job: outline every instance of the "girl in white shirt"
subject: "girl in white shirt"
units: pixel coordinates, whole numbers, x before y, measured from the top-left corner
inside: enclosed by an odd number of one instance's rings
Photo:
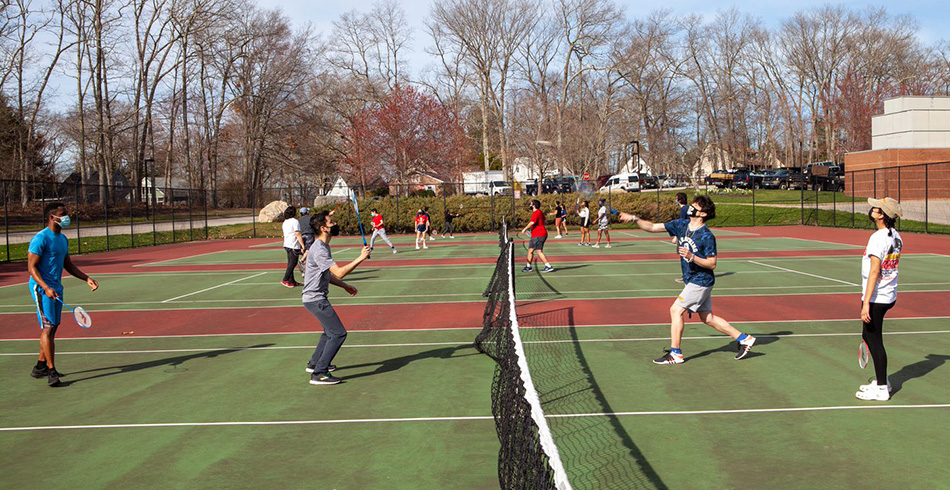
[[[589,233],[590,220],[589,201],[583,201],[577,213],[580,218],[581,239],[578,245],[581,246],[590,246],[590,231]]]
[[[860,387],[855,397],[864,400],[886,401],[890,398],[891,385],[887,380],[887,358],[882,335],[883,320],[887,311],[893,307],[897,299],[898,267],[902,246],[901,235],[893,228],[897,219],[903,215],[898,200],[886,197],[880,200],[868,198],[868,202],[871,207],[868,216],[878,229],[871,236],[862,259],[862,302],[861,317],[863,324],[862,337],[867,347],[875,369],[876,379]]]
[[[286,287],[291,288],[301,284],[296,282],[294,275],[294,271],[303,252],[305,255],[305,248],[303,239],[300,230],[300,225],[296,217],[297,209],[293,206],[289,206],[284,213],[284,220],[282,224],[283,242],[283,246],[287,255],[287,267],[281,284]]]

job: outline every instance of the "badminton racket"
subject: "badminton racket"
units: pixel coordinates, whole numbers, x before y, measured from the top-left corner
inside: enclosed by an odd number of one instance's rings
[[[859,346],[858,353],[858,364],[861,369],[865,369],[868,363],[869,357],[868,346],[863,340]]]
[[[72,307],[65,303],[57,296],[55,299],[72,312],[75,320],[80,327],[87,329],[92,326],[92,320],[90,315],[80,306]]]
[[[361,222],[357,199],[356,198],[355,191],[351,191],[350,196],[355,210],[359,228],[363,243],[364,247],[367,246],[367,243]]]

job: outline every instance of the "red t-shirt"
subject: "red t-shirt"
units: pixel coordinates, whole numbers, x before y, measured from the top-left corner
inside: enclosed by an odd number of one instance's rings
[[[415,223],[417,226],[421,226],[425,225],[427,221],[427,217],[423,214],[424,215],[417,215],[415,218]]]
[[[372,218],[373,227],[377,230],[383,228],[382,223],[383,219],[381,215],[378,214]]]
[[[535,210],[531,217],[531,221],[535,223],[534,227],[531,230],[531,237],[547,237],[548,235],[545,226],[545,221],[543,212],[540,210]]]

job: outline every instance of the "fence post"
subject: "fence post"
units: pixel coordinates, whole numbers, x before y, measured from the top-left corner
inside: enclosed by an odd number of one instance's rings
[[[135,248],[134,239],[134,217],[133,196],[131,187],[127,186],[129,206],[130,218],[129,216],[130,228],[130,232],[131,248]]]
[[[925,233],[929,233],[929,165],[928,163],[925,167]]]
[[[854,203],[855,195],[855,172],[852,172],[851,185],[852,189],[851,190],[851,201],[852,205],[851,216],[851,228],[853,229],[855,226],[855,207]]]
[[[9,197],[7,193],[7,182],[5,179],[2,183],[4,200],[4,222],[5,236],[6,258],[7,262],[11,261],[10,251],[9,232],[9,222],[8,203]]]
[[[755,190],[755,185],[754,178],[753,176],[753,181],[751,185],[752,189],[752,225],[754,228],[755,224],[755,209],[756,205]]]
[[[490,196],[490,205],[491,225],[491,229],[492,231],[496,230],[495,223],[494,200],[494,194],[490,192],[489,194]]]
[[[873,169],[872,179],[873,185],[873,198],[877,199],[877,168]]]
[[[203,194],[204,206],[204,222],[205,240],[208,240],[209,236],[208,217],[208,192],[204,190]]]
[[[81,230],[80,207],[79,208],[80,201],[81,184],[78,180],[75,184],[76,215],[77,245],[77,254],[82,254],[81,245],[82,245],[81,238]]]
[[[805,184],[807,181],[804,175],[804,171],[803,169],[802,180],[800,190],[800,198],[801,216],[800,221],[801,219],[801,225],[805,225],[804,212],[804,190],[806,186]]]
[[[175,226],[175,189],[171,187],[168,187],[171,198],[171,209],[172,239],[172,243],[177,243],[177,238]],[[169,196],[166,196],[166,201],[167,201]]]
[[[153,246],[157,245],[157,231],[156,227],[157,211],[157,202],[155,186],[155,181],[153,177],[148,177],[149,186],[150,194],[147,198],[148,200],[150,198],[152,202],[151,209],[152,217],[151,215],[152,229],[152,238]]]
[[[105,223],[107,251],[111,250],[110,244],[109,221],[109,199],[107,195],[103,204]],[[106,194],[108,194],[108,185],[102,185],[103,189],[104,189]]]
[[[400,194],[399,185],[397,182],[396,187],[396,203],[395,201],[396,209],[396,214],[393,221],[394,226],[394,230],[398,233],[398,221],[400,216],[399,209],[399,198]]]
[[[256,232],[256,215],[254,211],[255,209],[255,189],[251,188],[251,202],[252,224],[252,237],[255,238],[257,237]]]
[[[901,198],[901,168],[903,168],[899,166],[897,167],[898,175],[898,202],[900,202]],[[899,232],[901,229],[901,221],[902,220],[898,219],[896,225],[896,226]]]
[[[834,187],[832,197],[833,195],[833,227],[837,228],[837,220],[836,222],[837,211],[836,200],[837,188],[836,186]]]
[[[192,208],[193,206],[192,199],[192,195],[193,189],[189,187],[188,192],[188,205],[189,227],[189,241],[194,241],[193,226],[193,212]]]
[[[816,225],[819,226],[821,225],[820,220],[820,213],[819,215],[820,208],[819,203],[820,199],[819,190],[816,181],[816,177],[813,173],[812,178],[812,184],[815,191],[815,196],[816,200],[815,205],[815,213]]]

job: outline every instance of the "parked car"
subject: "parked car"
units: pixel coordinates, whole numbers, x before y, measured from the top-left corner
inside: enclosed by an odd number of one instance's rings
[[[640,189],[657,189],[660,187],[660,183],[657,177],[646,174],[639,174],[640,182]]]
[[[577,191],[577,178],[571,174],[566,176],[561,176],[555,179],[555,187],[553,192],[558,193],[572,193]]]
[[[764,188],[777,189],[800,189],[807,186],[801,168],[797,167],[775,169],[772,174],[762,178],[761,186]]]
[[[640,192],[640,176],[636,173],[623,173],[611,176],[604,185],[600,187],[599,192],[606,192],[623,191],[628,192]]]
[[[843,191],[845,187],[844,170],[843,166],[830,166],[827,170],[819,169],[813,169],[810,181],[812,190],[833,191]]]

